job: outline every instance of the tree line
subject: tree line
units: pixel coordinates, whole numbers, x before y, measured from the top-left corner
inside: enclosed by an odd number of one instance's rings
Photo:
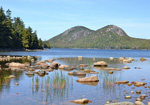
[[[41,49],[43,48],[43,44],[41,38],[38,39],[37,35],[37,31],[33,31],[31,27],[25,28],[25,27],[24,23],[20,17],[16,17],[12,18],[11,15],[11,11],[8,9],[5,13],[2,7],[0,9],[0,48],[5,49],[9,48],[12,49],[24,49],[22,48],[29,49]],[[48,44],[47,46],[49,46]]]

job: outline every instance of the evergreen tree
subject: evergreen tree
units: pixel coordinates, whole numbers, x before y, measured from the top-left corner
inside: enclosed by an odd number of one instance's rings
[[[31,27],[25,28],[24,22],[19,18],[21,17],[16,17],[12,19],[11,16],[11,11],[8,9],[6,12],[6,16],[3,9],[1,6],[0,11],[0,48],[8,48],[17,49],[24,48],[33,49],[42,48],[42,40],[40,39],[38,40],[37,33],[35,30],[34,33]]]

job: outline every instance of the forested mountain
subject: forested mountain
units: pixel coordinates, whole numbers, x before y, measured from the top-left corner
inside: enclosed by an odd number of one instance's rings
[[[21,48],[30,49],[39,49],[43,48],[42,45],[42,40],[37,38],[37,32],[32,30],[32,28],[31,27],[25,28],[24,22],[19,18],[21,17],[17,17],[11,18],[11,11],[8,9],[5,13],[2,7],[0,9],[0,48],[5,49],[9,48],[12,49],[23,49]]]
[[[150,40],[135,38],[130,37],[120,28],[114,25],[109,25],[95,31],[82,26],[79,26],[71,28],[62,33],[61,34],[54,37],[47,41],[50,43],[51,47],[56,48],[91,48],[108,49],[150,49]]]

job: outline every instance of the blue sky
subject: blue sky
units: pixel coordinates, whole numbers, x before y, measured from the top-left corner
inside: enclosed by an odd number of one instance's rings
[[[150,0],[0,0],[0,6],[2,6],[4,10],[10,9],[12,12],[12,17],[20,17],[24,22],[26,27],[30,26],[34,29],[32,30],[37,30],[38,37],[43,39],[41,40],[46,40],[51,38],[74,26],[84,26],[91,29],[96,30],[110,24],[116,25],[122,28],[129,36],[133,37],[150,39]]]

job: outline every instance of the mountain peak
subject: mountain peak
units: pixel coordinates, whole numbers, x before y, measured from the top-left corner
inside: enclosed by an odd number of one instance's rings
[[[92,33],[94,31],[92,30],[91,30],[83,26],[77,26],[73,27],[65,31],[61,34],[60,35],[69,37],[69,36],[73,37],[69,39],[71,42],[72,39],[75,40],[81,37],[81,36],[85,36],[84,37]]]
[[[106,28],[106,32],[110,32],[108,31],[118,34],[120,36],[127,36],[127,35],[120,27],[113,25],[109,25],[103,28]]]

